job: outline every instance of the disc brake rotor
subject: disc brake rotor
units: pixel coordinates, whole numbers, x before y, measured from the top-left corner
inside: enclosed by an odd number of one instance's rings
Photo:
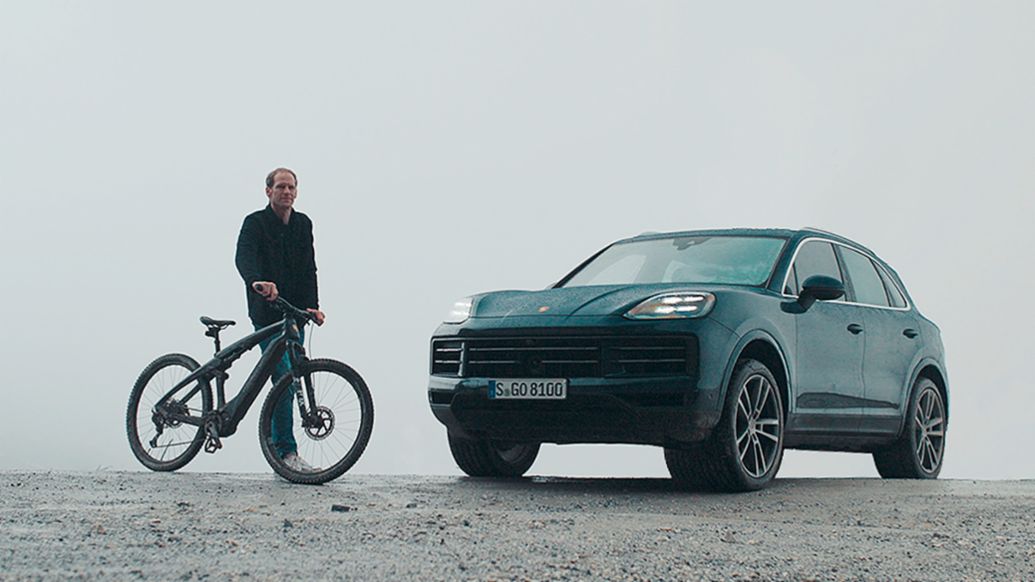
[[[333,432],[335,424],[335,417],[333,412],[329,408],[322,406],[318,406],[312,413],[305,429],[308,436],[314,440],[322,440],[326,438]]]

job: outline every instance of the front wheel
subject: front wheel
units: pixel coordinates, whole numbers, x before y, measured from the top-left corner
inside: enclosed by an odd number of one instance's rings
[[[778,472],[783,457],[784,433],[784,412],[779,387],[771,371],[762,363],[752,359],[741,359],[737,364],[729,384],[721,419],[707,440],[684,448],[665,448],[666,464],[674,481],[687,485],[732,492],[758,490],[768,485]]]
[[[457,437],[450,434],[448,440],[451,453],[459,468],[472,477],[499,477],[514,478],[522,476],[533,464],[539,452],[540,443],[517,443],[485,439],[469,439]]]
[[[156,359],[143,370],[134,385],[129,399],[126,416],[126,430],[132,452],[143,465],[155,471],[171,471],[181,468],[196,456],[203,444],[205,437],[202,427],[184,422],[180,419],[172,418],[166,413],[172,413],[201,420],[205,414],[212,410],[212,395],[208,384],[196,384],[180,390],[175,398],[169,399],[161,410],[156,408],[157,402],[176,385],[199,367],[198,362],[185,354],[167,354]]]
[[[263,404],[259,422],[260,447],[266,459],[275,472],[289,481],[305,484],[320,484],[341,476],[357,462],[366,447],[372,431],[374,412],[373,402],[368,387],[360,375],[345,363],[327,359],[314,359],[301,364],[300,382],[296,382],[293,374],[286,375],[277,382]],[[306,464],[300,464],[285,458],[284,446],[291,446]]]

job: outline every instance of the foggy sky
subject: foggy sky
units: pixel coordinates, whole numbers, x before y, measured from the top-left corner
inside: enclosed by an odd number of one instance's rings
[[[288,5],[265,3],[6,2],[0,9],[0,168],[7,205],[0,235],[7,328],[0,341],[7,415],[0,427],[0,469],[139,469],[123,434],[126,399],[139,370],[163,352],[182,351],[204,361],[212,350],[198,316],[233,318],[242,324],[223,336],[236,339],[248,329],[243,286],[232,262],[242,217],[265,204],[262,179],[271,168],[286,164],[300,175],[297,208],[313,218],[321,298],[329,323],[312,334],[311,353],[345,360],[365,375],[377,410],[373,438],[355,472],[459,474],[426,401],[428,339],[456,298],[493,289],[542,289],[608,242],[642,232],[729,227],[821,227],[851,237],[870,247],[899,271],[920,310],[943,329],[951,387],[945,478],[1035,478],[1030,349],[1035,144],[1035,5],[1030,2],[702,3],[692,2],[361,2]],[[533,475],[666,476],[660,448],[545,445]],[[257,441],[258,403],[218,455],[200,455],[186,470],[267,472]],[[789,452],[780,476],[876,476],[868,455]],[[231,387],[241,386],[255,355],[231,369]]]

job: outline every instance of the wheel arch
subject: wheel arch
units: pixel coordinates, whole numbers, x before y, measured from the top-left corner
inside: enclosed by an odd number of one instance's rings
[[[947,379],[943,371],[937,363],[932,360],[925,360],[920,363],[913,375],[911,386],[921,377],[931,380],[938,388],[942,398],[945,409],[945,420],[947,425],[950,415],[950,409]]]
[[[932,357],[923,357],[913,366],[913,370],[908,379],[908,383],[903,391],[902,400],[899,407],[902,413],[898,430],[896,434],[901,435],[908,423],[909,410],[908,409],[913,387],[919,378],[923,377],[931,380],[939,390],[945,407],[946,423],[947,429],[950,414],[949,410],[948,385],[947,376],[939,361]]]
[[[773,374],[777,382],[780,393],[785,422],[790,410],[791,376],[786,357],[777,340],[770,334],[762,330],[757,330],[743,336],[733,351],[723,378],[722,395],[720,402],[724,402],[726,393],[729,388],[729,383],[737,363],[740,359],[747,358],[755,359],[765,365]]]

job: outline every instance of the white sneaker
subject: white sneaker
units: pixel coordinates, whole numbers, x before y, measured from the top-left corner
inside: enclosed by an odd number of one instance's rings
[[[320,467],[313,467],[304,460],[295,452],[291,452],[282,457],[282,460],[287,467],[296,472],[303,473],[310,473],[319,471]]]

